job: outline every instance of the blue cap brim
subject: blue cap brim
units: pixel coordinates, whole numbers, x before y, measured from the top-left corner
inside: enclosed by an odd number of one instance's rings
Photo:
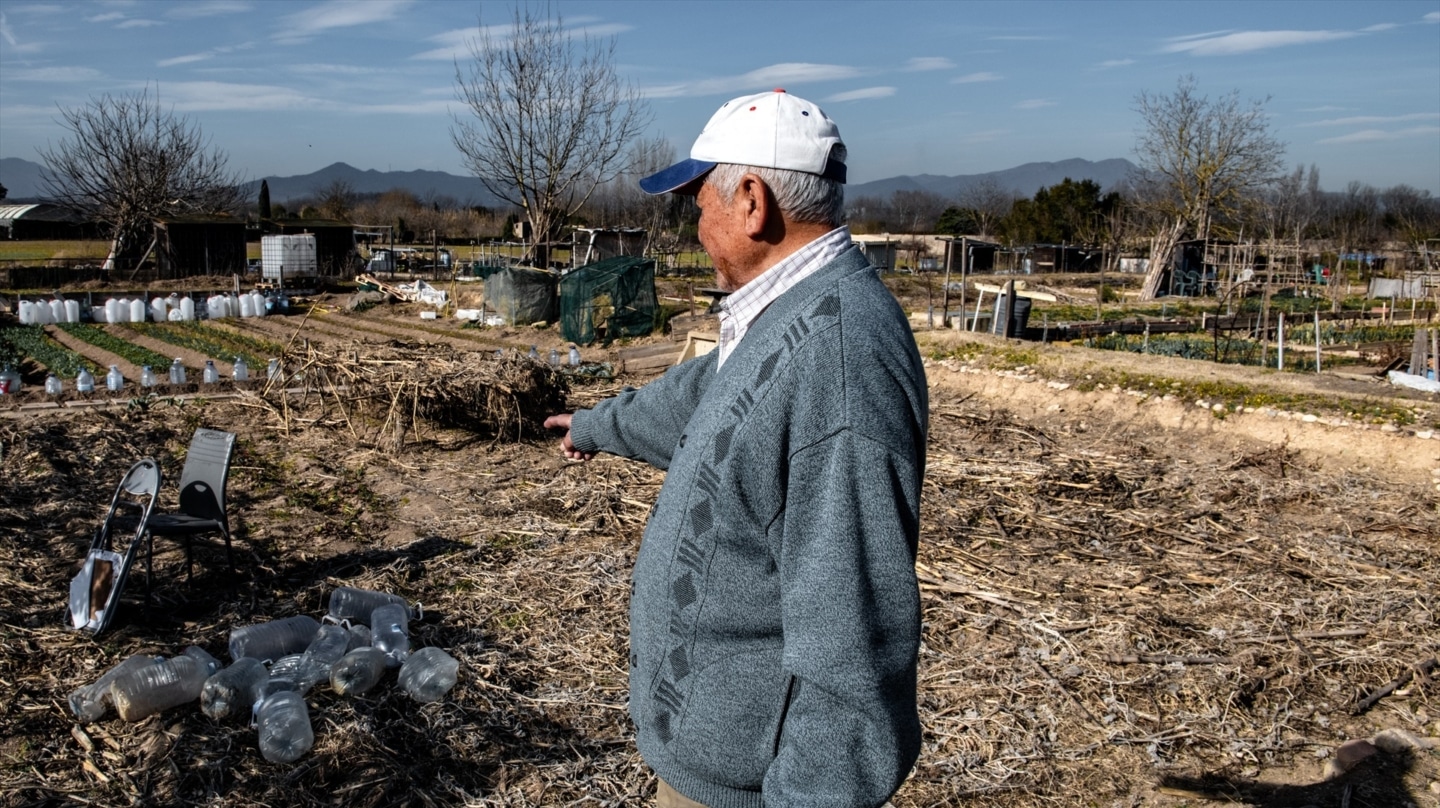
[[[639,184],[642,190],[651,195],[655,195],[673,192],[695,181],[715,167],[716,163],[691,159],[686,159],[640,180]]]

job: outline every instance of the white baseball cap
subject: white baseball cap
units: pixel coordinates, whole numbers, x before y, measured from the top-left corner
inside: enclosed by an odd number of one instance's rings
[[[652,195],[676,191],[704,175],[719,163],[735,164],[800,171],[815,174],[844,183],[846,178],[843,145],[836,124],[815,104],[787,93],[783,88],[770,92],[743,96],[727,102],[712,116],[692,147],[689,158],[640,180],[641,189]]]

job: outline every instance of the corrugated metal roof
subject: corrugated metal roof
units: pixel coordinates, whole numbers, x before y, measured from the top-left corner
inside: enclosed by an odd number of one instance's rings
[[[15,220],[21,218],[27,213],[40,206],[40,203],[16,205],[0,205],[0,225],[8,226]]]

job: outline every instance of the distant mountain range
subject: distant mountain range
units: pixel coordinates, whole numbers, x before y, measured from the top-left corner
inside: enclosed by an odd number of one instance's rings
[[[967,187],[991,179],[1002,189],[1028,198],[1041,188],[1056,185],[1067,177],[1073,180],[1091,179],[1107,190],[1121,181],[1136,168],[1126,159],[1109,159],[1096,162],[1077,158],[1056,162],[1030,163],[1001,171],[959,176],[922,175],[894,177],[847,187],[846,196],[852,200],[864,196],[886,198],[898,190],[924,190],[955,200]],[[285,204],[315,195],[336,181],[345,182],[358,194],[377,194],[396,189],[407,190],[423,200],[446,196],[464,205],[497,206],[503,204],[475,177],[460,176],[438,171],[391,171],[361,170],[340,161],[313,173],[288,177],[266,176],[273,202]],[[0,184],[8,188],[7,202],[35,201],[40,193],[40,165],[21,158],[0,158]],[[248,198],[257,199],[261,180],[245,183]]]

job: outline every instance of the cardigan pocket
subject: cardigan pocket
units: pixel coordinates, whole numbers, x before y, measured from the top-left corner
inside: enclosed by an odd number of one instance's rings
[[[774,757],[774,742],[790,691],[789,679],[780,666],[779,648],[730,656],[696,673],[689,689],[672,752],[678,764],[686,771],[706,781],[731,788],[758,790]]]

